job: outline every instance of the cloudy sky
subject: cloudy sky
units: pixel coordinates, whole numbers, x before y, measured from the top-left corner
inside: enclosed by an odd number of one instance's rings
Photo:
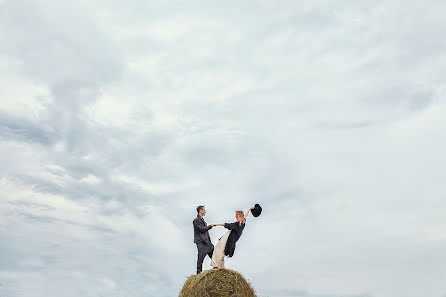
[[[176,297],[188,275],[195,273],[196,257],[192,226],[196,205],[205,204],[207,223],[232,222],[235,209],[246,210],[256,202],[265,209],[259,218],[250,217],[233,258],[226,265],[245,274],[261,297],[446,297],[446,202],[445,198],[446,144],[446,1],[234,1],[0,0],[0,295],[7,297]],[[226,230],[218,226],[209,232],[214,243]],[[209,258],[205,259],[204,268],[209,270]]]

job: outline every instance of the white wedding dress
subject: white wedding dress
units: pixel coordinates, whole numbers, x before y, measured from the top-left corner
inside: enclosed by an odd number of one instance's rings
[[[224,234],[220,239],[217,244],[214,248],[213,255],[211,261],[211,266],[218,268],[224,268],[225,247],[231,230],[230,230]]]

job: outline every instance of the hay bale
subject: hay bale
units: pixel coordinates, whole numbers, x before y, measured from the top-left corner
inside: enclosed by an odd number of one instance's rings
[[[221,268],[207,270],[197,275],[192,275],[188,277],[178,297],[256,297],[255,292],[248,281],[238,272],[230,269]]]

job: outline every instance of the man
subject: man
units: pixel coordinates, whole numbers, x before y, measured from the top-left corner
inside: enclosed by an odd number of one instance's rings
[[[197,207],[197,217],[193,220],[194,232],[194,243],[196,243],[198,251],[197,266],[197,274],[202,273],[202,265],[204,260],[207,254],[212,260],[213,251],[215,246],[212,244],[208,230],[210,230],[216,224],[207,225],[203,218],[206,213],[205,206],[201,205]]]

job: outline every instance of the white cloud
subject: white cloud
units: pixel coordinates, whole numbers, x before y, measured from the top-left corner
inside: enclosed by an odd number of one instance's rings
[[[82,182],[90,184],[96,184],[100,182],[102,180],[94,175],[90,174],[80,180],[80,182]]]

